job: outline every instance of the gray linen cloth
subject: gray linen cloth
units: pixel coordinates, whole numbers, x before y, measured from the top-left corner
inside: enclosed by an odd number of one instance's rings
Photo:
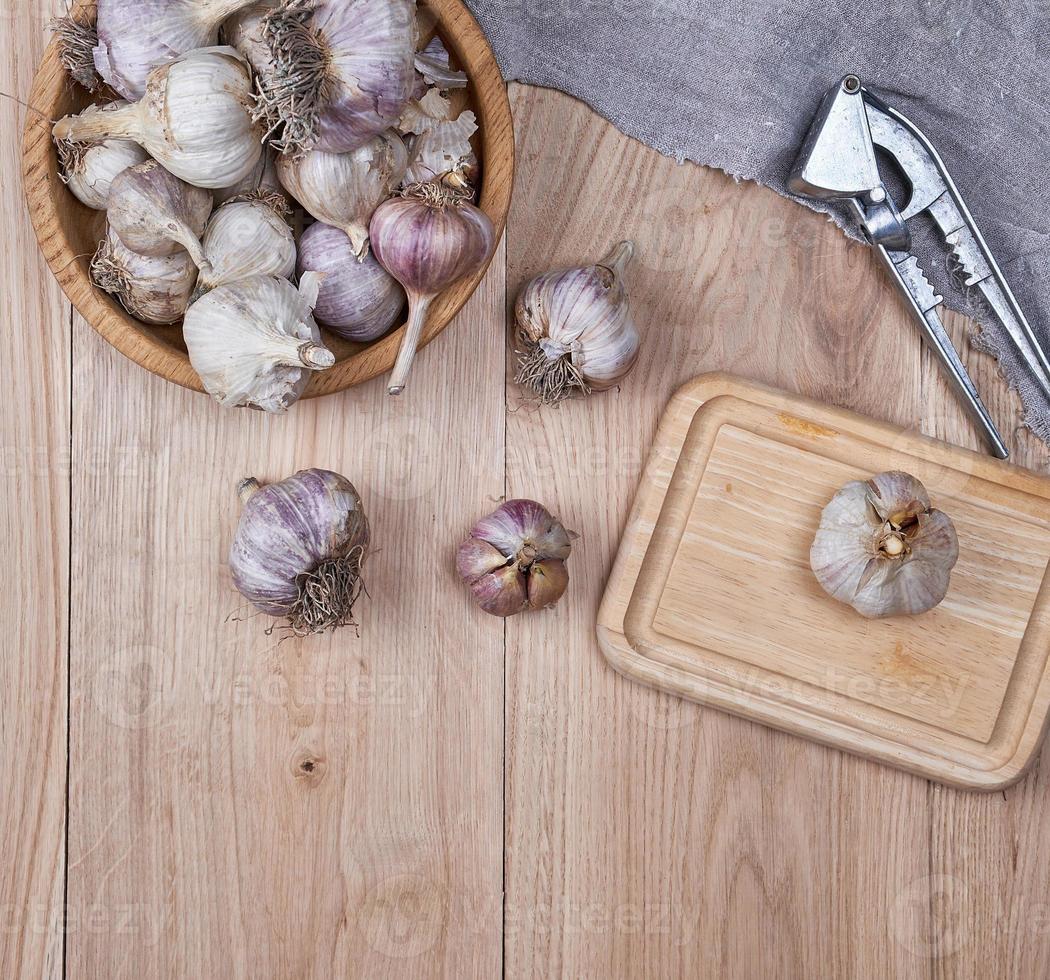
[[[505,78],[562,90],[586,102],[621,130],[670,156],[714,167],[785,193],[785,179],[823,93],[850,71],[920,127],[939,151],[1037,334],[1050,341],[1050,0],[741,0],[466,0],[491,41]],[[998,358],[1005,377],[1021,393],[1030,429],[1050,441],[1050,409],[995,321],[971,306],[946,269],[944,248],[932,230],[925,241],[919,232],[914,248],[926,273],[951,307],[977,315],[985,327],[974,343]],[[861,237],[845,211],[834,205],[830,212],[849,233]]]

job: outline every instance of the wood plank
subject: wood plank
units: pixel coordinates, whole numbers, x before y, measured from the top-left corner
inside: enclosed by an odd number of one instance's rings
[[[1050,907],[1050,880],[1045,872],[1050,859],[1050,827],[1045,816],[1050,809],[1050,753],[1044,751],[1029,776],[1003,793],[990,796],[954,793],[936,786],[931,792],[932,855],[928,874],[918,875],[912,887],[916,893],[926,892],[935,911],[929,934],[922,940],[931,955],[937,980],[996,976],[1037,979],[1050,975],[1050,935],[1047,912]],[[989,403],[995,418],[1000,422],[1015,462],[1041,472],[1050,472],[1050,450],[1021,425],[1022,412],[1017,396],[1006,391],[993,359],[968,350],[967,365],[981,391],[995,393]],[[926,367],[929,406],[923,418],[923,429],[939,437],[970,446],[975,438],[968,423],[946,392],[946,387],[932,363]],[[957,342],[965,345],[967,321],[953,314],[946,323]]]
[[[929,857],[927,787],[923,781],[625,682],[604,663],[593,634],[598,602],[659,416],[676,387],[705,370],[727,370],[905,425],[919,425],[923,403],[917,334],[863,247],[848,243],[824,220],[770,193],[690,165],[679,166],[615,132],[587,109],[556,93],[513,86],[520,172],[509,232],[508,289],[543,271],[597,258],[619,237],[634,238],[638,255],[629,276],[633,307],[645,337],[639,365],[620,390],[548,411],[527,406],[511,385],[508,424],[508,494],[537,497],[581,534],[570,561],[570,596],[552,612],[518,617],[507,624],[507,976],[924,977],[931,967],[899,938],[927,932],[928,904],[911,902],[905,888]]]
[[[0,70],[0,166],[6,176],[0,189],[8,231],[0,261],[0,276],[5,288],[4,350],[0,362],[0,379],[8,404],[0,422],[0,446],[3,450],[2,531],[5,544],[5,586],[0,604],[5,654],[0,662],[0,760],[5,776],[0,801],[0,839],[4,840],[0,891],[0,977],[58,977],[63,974],[63,933],[79,924],[64,913],[69,497],[69,308],[40,256],[22,195],[20,137],[28,110],[16,100],[27,99],[36,62],[43,50],[48,20],[62,7],[58,0],[34,0],[6,6],[0,17],[0,45],[8,54]]]
[[[69,902],[75,913],[95,907],[123,910],[128,927],[120,940],[86,931],[70,937],[70,971],[73,976],[162,977],[498,976],[501,968],[503,627],[474,608],[450,566],[456,540],[503,490],[503,342],[498,328],[504,304],[502,247],[492,274],[453,327],[420,355],[408,394],[390,399],[381,379],[346,393],[297,405],[286,418],[221,409],[208,399],[155,379],[118,355],[80,321],[75,324],[75,505]],[[231,586],[225,557],[239,512],[234,486],[246,474],[275,480],[309,465],[337,469],[355,482],[364,498],[377,549],[366,568],[370,599],[361,606],[360,640],[350,630],[305,641],[266,635],[266,618],[227,619],[248,612]]]

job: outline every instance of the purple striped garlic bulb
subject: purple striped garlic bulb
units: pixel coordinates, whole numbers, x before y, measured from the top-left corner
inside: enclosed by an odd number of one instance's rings
[[[351,239],[341,230],[319,222],[305,230],[299,242],[298,267],[300,277],[311,271],[324,275],[314,310],[316,320],[341,337],[356,342],[369,342],[384,334],[397,323],[405,302],[405,294],[398,282],[379,264],[369,251],[362,258],[356,257]]]
[[[554,404],[575,394],[585,395],[615,387],[632,369],[638,358],[640,338],[630,312],[624,275],[635,249],[631,241],[622,241],[596,265],[543,274],[524,285],[516,301],[515,312],[517,338],[520,346],[516,382],[537,395],[544,404]]]
[[[810,553],[811,568],[825,592],[870,618],[920,614],[934,608],[944,599],[960,548],[953,523],[946,514],[933,508],[923,483],[906,473],[891,471],[845,485],[825,507]]]
[[[405,289],[409,302],[408,321],[388,387],[391,396],[403,392],[419,344],[430,303],[439,293],[458,280],[483,269],[490,257],[495,243],[495,232],[489,216],[466,200],[471,192],[439,181],[432,181],[406,187],[402,194],[383,203],[373,214],[369,227],[371,246],[377,260]]]
[[[150,71],[190,51],[217,45],[221,23],[236,12],[256,2],[252,0],[96,0],[94,24],[88,16],[68,17],[58,21],[55,28],[63,63],[74,79],[92,92],[104,82],[125,98],[136,101],[144,96]]]
[[[568,586],[568,574],[565,563],[570,553],[572,534],[539,503],[526,499],[515,499],[506,502],[476,525],[458,549],[456,563],[459,574],[470,587],[474,597],[483,610],[495,616],[506,617],[525,611],[546,608],[559,600]]]
[[[414,91],[417,77],[414,68],[416,27],[415,0],[286,0],[262,20],[262,35],[270,50],[270,65],[259,74],[260,110],[281,134],[277,145],[283,152],[296,154],[315,149],[339,154],[355,150],[376,135],[395,126]]]
[[[235,588],[256,608],[267,615],[286,619],[296,635],[307,636],[346,626],[356,626],[352,610],[363,590],[361,572],[370,544],[370,530],[361,500],[354,486],[338,473],[308,468],[281,482],[264,486],[255,478],[244,479],[237,488],[244,507],[228,558]]]

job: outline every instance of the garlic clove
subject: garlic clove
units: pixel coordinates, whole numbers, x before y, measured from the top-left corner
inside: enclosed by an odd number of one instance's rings
[[[212,196],[208,191],[189,185],[167,171],[154,159],[123,170],[113,181],[107,204],[107,216],[110,226],[128,248],[142,255],[157,257],[169,256],[180,250],[186,250],[201,270],[210,267],[200,240],[213,206]]]
[[[506,502],[498,509],[478,522],[471,532],[471,537],[484,540],[508,557],[516,555],[527,543],[538,556],[562,559],[568,558],[571,548],[571,541],[568,531],[550,513],[544,506],[535,501],[527,499],[515,499]]]
[[[320,277],[308,272],[298,290],[283,278],[261,276],[221,286],[207,293],[187,309],[183,333],[192,364],[209,393],[225,406],[249,406],[276,413],[283,412],[303,394],[311,370],[323,370],[335,364],[334,354],[322,344],[319,329],[310,312],[317,295]]]
[[[489,542],[472,537],[463,542],[457,551],[457,570],[462,578],[470,584],[482,576],[508,565],[509,559]]]
[[[100,245],[92,261],[90,272],[92,281],[100,288],[116,297],[133,316],[146,323],[164,325],[175,323],[182,319],[187,309],[198,271],[188,253],[182,250],[165,257],[142,256],[127,248],[113,230],[109,229],[106,238]]]
[[[619,243],[598,265],[542,275],[525,285],[515,304],[517,337],[520,345],[516,382],[537,395],[546,404],[554,404],[574,394],[586,395],[616,386],[635,365],[641,342],[631,314],[623,275],[634,253],[633,243],[626,241]]]
[[[368,224],[377,207],[401,184],[408,164],[408,152],[399,135],[391,129],[372,138],[356,150],[344,153],[332,153],[315,150],[299,156],[284,155],[277,159],[277,173],[282,184],[317,221],[341,229],[353,243],[355,256],[362,257],[367,252],[369,239]]]
[[[470,589],[476,601],[485,612],[500,617],[508,617],[523,611],[528,605],[528,594],[525,576],[515,566],[507,566],[482,576],[470,583]]]
[[[549,607],[558,601],[566,591],[568,583],[568,573],[564,562],[555,558],[536,562],[531,566],[528,582],[528,604],[533,609],[541,609]]]
[[[271,207],[261,200],[228,203],[219,208],[209,221],[202,240],[203,254],[207,265],[202,269],[197,288],[198,295],[216,287],[262,275],[290,279],[295,272],[296,252],[294,237],[286,221]]]
[[[911,475],[897,471],[879,474],[866,481],[856,481],[843,487],[825,507],[810,553],[811,566],[819,583],[831,597],[849,604],[866,617],[921,614],[939,604],[946,596],[952,570],[958,560],[958,539],[952,522],[943,512],[933,509],[925,487]]]
[[[398,282],[382,267],[370,252],[362,258],[356,257],[351,241],[344,232],[322,223],[316,223],[306,230],[300,238],[298,264],[300,275],[313,271],[324,275],[314,313],[318,321],[342,337],[357,342],[366,342],[378,338],[397,324],[406,299],[404,291]]]

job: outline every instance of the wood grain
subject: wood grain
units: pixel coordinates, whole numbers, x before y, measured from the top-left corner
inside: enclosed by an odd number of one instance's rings
[[[598,640],[609,662],[631,679],[962,788],[996,790],[1017,781],[1040,746],[1050,710],[1050,617],[1047,567],[1050,562],[1050,482],[1026,471],[838,409],[721,374],[695,379],[677,392],[661,422],[598,615]],[[809,548],[824,505],[841,486],[883,470],[904,470],[922,479],[936,505],[952,516],[959,534],[959,558],[945,602],[921,617],[867,621],[842,603],[830,603],[810,571]]]
[[[502,625],[473,610],[446,563],[450,541],[502,493],[502,472],[484,461],[503,456],[502,336],[491,328],[504,304],[502,278],[493,277],[476,293],[440,356],[419,364],[410,394],[393,400],[379,381],[337,396],[302,404],[286,417],[229,411],[147,374],[118,355],[78,321],[75,336],[75,446],[93,469],[77,471],[73,580],[72,733],[69,858],[71,907],[118,909],[128,930],[118,943],[106,934],[84,933],[70,947],[70,975],[118,977],[497,976],[501,964],[500,901],[502,866]],[[370,597],[361,610],[360,639],[350,630],[308,641],[268,634],[266,617],[252,616],[230,584],[225,555],[240,511],[233,488],[245,474],[275,480],[306,466],[325,466],[351,477],[363,495],[377,550],[365,570]]]
[[[505,940],[508,976],[917,977],[929,975],[929,961],[910,952],[898,936],[927,933],[928,904],[911,901],[906,888],[929,857],[929,808],[925,782],[624,682],[605,665],[592,632],[604,583],[657,423],[674,389],[704,370],[722,369],[915,427],[922,419],[920,341],[863,247],[846,243],[823,219],[717,173],[681,166],[615,134],[589,111],[557,93],[516,88],[512,92],[521,165],[510,226],[508,288],[512,296],[529,275],[602,255],[609,243],[628,236],[638,247],[629,277],[633,307],[645,336],[640,364],[621,390],[551,411],[531,410],[511,388],[508,428],[508,494],[538,496],[582,535],[570,560],[572,600],[553,613],[508,622],[507,767],[507,928]]]
[[[620,391],[548,412],[523,404],[514,386],[504,413],[503,253],[456,327],[421,359],[405,409],[393,410],[377,384],[297,408],[285,421],[227,414],[134,368],[77,320],[71,362],[68,324],[13,187],[3,190],[14,227],[1,263],[8,299],[2,363],[13,407],[4,415],[9,568],[0,742],[4,759],[1,969],[3,977],[61,976],[64,943],[70,977],[480,976],[593,977],[1022,978],[1050,975],[1049,761],[1002,795],[964,794],[626,682],[605,665],[592,633],[598,603],[657,422],[673,390],[704,370],[725,369],[966,445],[977,442],[867,250],[847,243],[830,224],[759,188],[658,157],[561,94],[513,87],[521,166],[508,240],[509,295],[531,274],[597,256],[624,234],[639,244],[630,284],[646,342],[639,367]],[[362,633],[305,645],[265,637],[260,621],[225,622],[239,606],[223,567],[237,509],[230,484],[250,466],[271,479],[302,465],[336,465],[357,481],[383,538]],[[477,613],[444,568],[447,543],[505,492],[542,498],[582,534],[571,561],[571,597],[551,613],[517,619],[504,626]],[[25,100],[53,3],[37,0],[4,8],[5,88]],[[63,905],[68,480],[74,478],[69,907]],[[967,360],[997,420],[1019,419],[1016,403],[983,355]],[[9,173],[24,112],[5,101],[2,122]],[[1016,459],[1046,471],[1047,449],[1015,430]],[[75,437],[69,444],[70,364]]]
[[[0,419],[0,446],[3,450],[2,531],[5,550],[4,586],[0,600],[4,655],[0,660],[0,760],[4,775],[0,803],[0,977],[62,977],[64,935],[75,926],[75,914],[66,915],[64,892],[65,856],[67,649],[68,620],[70,433],[69,404],[69,307],[40,258],[15,176],[20,171],[17,135],[24,118],[24,108],[9,97],[0,100],[0,165],[7,177],[0,186],[3,210],[8,217],[0,265],[5,298],[0,382],[7,401]],[[0,93],[26,93],[44,43],[44,26],[61,4],[37,0],[31,3],[5,4],[0,12],[0,49],[10,53],[0,68]]]
[[[93,285],[89,273],[90,261],[105,230],[102,216],[80,204],[61,182],[57,157],[51,138],[52,121],[83,110],[92,100],[87,92],[70,83],[54,41],[48,47],[33,82],[28,103],[35,109],[27,117],[23,140],[22,172],[26,196],[41,252],[74,307],[103,337],[134,362],[163,378],[202,393],[204,389],[189,360],[179,325],[160,327],[144,324],[129,315],[116,300]],[[503,81],[491,50],[478,25],[461,0],[428,0],[428,24],[432,17],[453,61],[467,72],[470,82],[466,90],[467,103],[476,115],[479,130],[473,142],[481,171],[478,205],[491,218],[497,238],[503,235],[514,174],[513,128]],[[347,342],[325,331],[325,339],[337,357],[336,366],[311,378],[305,398],[335,393],[385,373],[393,366],[405,330],[403,326],[368,344]],[[432,304],[420,342],[422,348],[445,329],[480,283],[488,264],[443,291]],[[72,11],[79,18],[91,17],[95,0],[73,0]]]

